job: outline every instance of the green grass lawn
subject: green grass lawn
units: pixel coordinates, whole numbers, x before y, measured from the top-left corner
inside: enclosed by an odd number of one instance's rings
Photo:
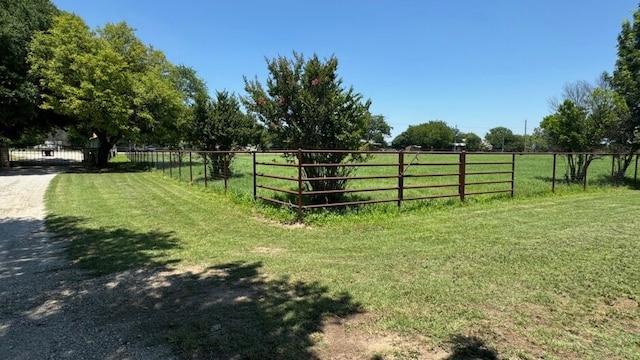
[[[451,348],[452,339],[464,337],[481,341],[501,358],[544,359],[640,359],[640,243],[640,191],[621,188],[444,207],[425,207],[409,211],[377,211],[325,217],[325,221],[299,227],[284,226],[265,219],[259,207],[187,183],[168,179],[158,171],[61,174],[53,180],[47,194],[48,226],[54,233],[71,238],[69,253],[79,266],[101,275],[138,267],[231,269],[225,289],[252,286],[243,300],[207,313],[199,306],[181,325],[168,328],[169,338],[179,351],[196,354],[204,348],[248,358],[259,358],[271,353],[289,353],[292,358],[304,358],[315,342],[321,341],[319,320],[330,315],[347,319],[355,313],[367,313],[366,319],[348,330],[353,333],[390,334],[401,337],[392,353],[372,354],[371,358],[420,358],[418,354],[432,348]],[[223,340],[210,338],[206,329],[218,323],[235,325]],[[519,176],[538,174],[549,165],[535,157],[536,168],[516,170]],[[234,166],[246,167],[247,158],[239,157]],[[246,337],[259,335],[267,337],[257,342]],[[232,178],[230,183],[248,181],[244,178]],[[236,326],[248,322],[256,326]],[[516,181],[524,187],[525,178]]]

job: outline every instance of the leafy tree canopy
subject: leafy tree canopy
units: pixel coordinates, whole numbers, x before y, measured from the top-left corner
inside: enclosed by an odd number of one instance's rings
[[[482,138],[471,131],[470,133],[461,133],[459,137],[463,140],[466,145],[466,150],[469,151],[479,151],[483,150],[482,142]]]
[[[406,130],[395,138],[392,143],[392,148],[401,149],[410,146],[420,146],[424,150],[447,150],[452,149],[452,144],[454,140],[455,130],[446,124],[446,122],[438,120],[434,120],[422,124],[409,126]]]
[[[181,115],[183,98],[171,76],[174,68],[161,52],[144,45],[134,34],[134,30],[124,23],[109,24],[92,32],[80,17],[72,14],[64,13],[54,18],[54,24],[48,32],[37,33],[31,44],[30,62],[33,74],[41,79],[40,84],[43,89],[41,108],[76,119],[75,130],[88,137],[95,134],[100,142],[98,165],[106,165],[110,148],[123,137],[136,141],[141,133],[150,133],[173,121]]]
[[[627,20],[623,21],[621,32],[618,36],[617,57],[613,76],[605,75],[614,90],[624,99],[629,113],[627,117],[617,123],[610,139],[615,145],[615,150],[622,154],[618,168],[618,177],[622,177],[632,161],[634,155],[640,148],[640,8],[634,12],[632,23]]]
[[[48,120],[55,120],[51,118],[47,119],[43,116],[39,121],[33,121],[37,114],[37,84],[28,75],[29,66],[27,62],[27,56],[29,44],[35,32],[47,30],[52,25],[52,16],[58,12],[55,6],[48,0],[1,0],[0,5],[0,76],[0,142],[7,139],[19,139],[26,128],[36,125],[46,125]]]
[[[502,151],[509,152],[522,151],[524,142],[522,137],[514,134],[511,130],[505,127],[496,127],[489,130],[484,139],[488,143],[489,143],[494,151]]]
[[[386,138],[390,136],[392,128],[385,120],[383,115],[371,115],[367,120],[367,125],[364,137],[363,139],[365,143],[375,146],[387,147],[388,146]]]
[[[559,105],[554,113],[544,118],[540,124],[552,149],[565,152],[595,152],[603,149],[610,143],[612,138],[616,136],[619,125],[625,123],[629,115],[629,111],[622,97],[612,90],[599,87],[596,87],[586,94],[579,104],[567,98]],[[584,173],[595,155],[577,155],[575,161],[573,155],[568,156],[570,173],[568,177],[573,181],[581,180]]]
[[[266,126],[274,147],[293,149],[356,150],[362,148],[362,141],[366,136],[371,117],[369,110],[371,102],[358,93],[351,87],[345,88],[337,73],[338,59],[334,56],[323,61],[316,55],[306,59],[300,54],[294,53],[292,58],[280,57],[266,61],[269,73],[265,87],[258,79],[248,80],[245,76],[245,88],[247,95],[241,99],[248,113]],[[305,184],[315,191],[332,190],[342,190],[346,185],[346,180],[342,179],[338,180],[329,178],[347,176],[354,168],[333,166],[327,167],[309,166],[302,168],[306,176],[313,179],[328,178],[324,180],[311,180]],[[358,156],[345,153],[304,153],[302,161],[309,164],[338,163],[363,160]],[[317,196],[312,200],[317,202],[342,197],[339,191],[330,194]]]
[[[249,113],[267,126],[269,132],[275,135],[279,144],[289,149],[303,148],[308,149],[358,149],[367,129],[367,123],[371,116],[369,112],[370,101],[363,101],[363,96],[351,88],[344,88],[337,74],[338,61],[335,56],[322,62],[316,54],[307,60],[300,54],[294,53],[293,59],[281,57],[267,61],[269,73],[265,88],[257,79],[251,80],[245,79],[245,89],[248,95],[243,98],[243,103]]]

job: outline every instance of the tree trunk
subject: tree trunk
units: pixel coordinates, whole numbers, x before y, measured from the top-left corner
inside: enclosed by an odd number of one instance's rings
[[[564,175],[568,182],[581,183],[586,175],[589,165],[595,157],[593,154],[586,154],[588,155],[580,154],[575,155],[573,154],[567,154],[567,162],[569,169],[569,174]]]
[[[95,165],[99,167],[107,167],[109,160],[111,156],[111,151],[116,142],[120,139],[119,135],[114,136],[110,138],[106,133],[102,132],[96,132],[99,142],[98,152]]]
[[[617,157],[615,173],[615,180],[617,184],[622,184],[624,181],[624,176],[636,153],[630,153],[632,154],[626,153],[628,154],[622,154]]]

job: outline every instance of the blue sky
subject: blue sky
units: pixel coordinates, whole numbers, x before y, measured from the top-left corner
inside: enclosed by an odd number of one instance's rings
[[[290,56],[294,50],[308,56],[316,52],[322,59],[335,55],[339,61],[338,72],[345,84],[372,100],[371,112],[384,115],[395,137],[409,126],[433,120],[443,120],[465,132],[473,132],[483,137],[492,127],[503,126],[523,135],[527,119],[527,134],[549,113],[548,98],[560,95],[564,83],[580,80],[594,81],[603,71],[611,72],[615,63],[617,38],[623,18],[630,19],[638,6],[637,0],[340,0],[309,1],[305,0],[258,1],[238,0],[52,0],[59,9],[78,14],[93,28],[110,23],[124,21],[137,30],[137,36],[145,43],[163,51],[171,62],[192,67],[206,81],[210,92],[224,90],[244,95],[243,75],[264,81],[267,76],[265,57]]]

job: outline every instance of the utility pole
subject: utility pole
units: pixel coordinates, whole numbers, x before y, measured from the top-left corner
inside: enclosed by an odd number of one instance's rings
[[[527,119],[525,119],[524,132],[524,152],[528,151],[527,150]]]

